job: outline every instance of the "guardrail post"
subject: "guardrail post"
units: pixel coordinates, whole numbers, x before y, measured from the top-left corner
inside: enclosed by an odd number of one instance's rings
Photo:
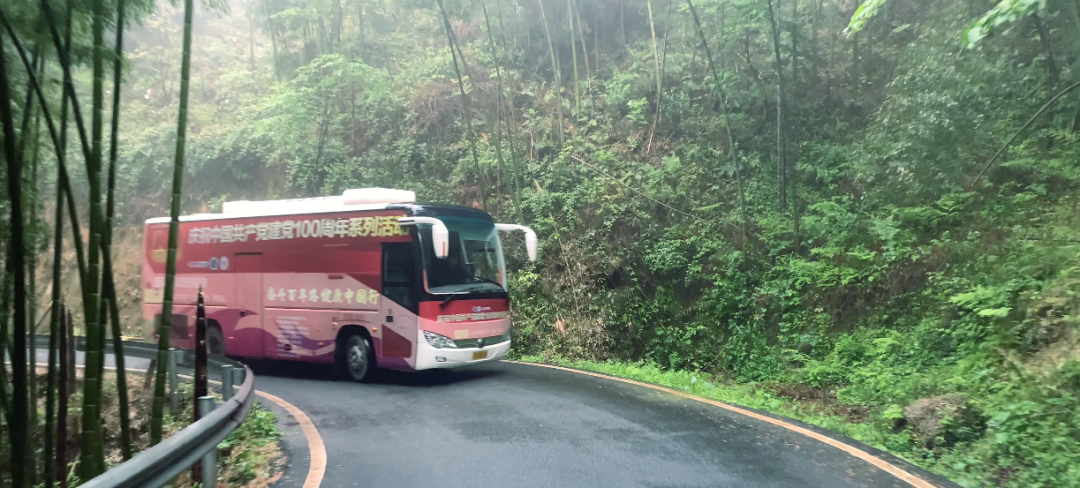
[[[217,465],[216,467],[218,454],[216,445],[202,457],[202,488],[216,488]],[[215,401],[213,396],[203,396],[198,399],[198,408],[201,418],[207,417],[216,407]]]
[[[180,381],[178,368],[181,360],[184,356],[184,351],[172,347],[168,352],[168,403],[173,407],[173,411],[180,410]]]
[[[168,363],[167,366],[170,390],[170,403],[171,407],[174,412],[179,409],[178,378],[177,365],[178,367],[178,353],[182,351],[172,348],[168,351],[167,359]]]
[[[236,387],[236,385],[242,385],[244,381],[245,372],[245,368],[241,367],[235,367],[232,371],[234,390]],[[232,398],[237,392],[233,391],[229,398]]]
[[[228,400],[234,395],[233,388],[234,384],[233,381],[234,378],[232,372],[234,368],[229,365],[221,365],[222,388],[222,392],[221,392],[223,400]]]

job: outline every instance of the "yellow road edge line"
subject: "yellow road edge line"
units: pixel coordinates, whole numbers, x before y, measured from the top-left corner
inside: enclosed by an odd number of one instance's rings
[[[309,466],[309,471],[302,488],[319,488],[325,475],[327,457],[324,442],[316,427],[307,415],[297,407],[279,397],[256,389],[258,395],[273,402],[285,410],[297,420],[301,427],[308,444],[310,457]],[[221,385],[220,381],[207,379],[210,384]],[[103,366],[105,370],[115,371],[117,367]],[[142,371],[141,369],[125,368],[129,371],[135,372]],[[85,365],[74,365],[78,369],[84,369]],[[177,374],[182,377],[191,378],[191,375]]]
[[[271,401],[283,408],[298,421],[308,442],[310,456],[309,471],[302,488],[319,488],[322,482],[325,473],[327,457],[324,442],[316,427],[307,415],[297,407],[277,396],[261,391],[257,391],[258,395]]]
[[[805,428],[742,408],[668,388],[628,379],[613,376],[554,365],[503,360],[503,362],[541,367],[581,374],[630,384],[668,393],[708,404],[758,420],[772,424],[808,437],[839,449],[884,471],[916,488],[938,488],[937,486],[886,461],[863,450],[809,429]]]

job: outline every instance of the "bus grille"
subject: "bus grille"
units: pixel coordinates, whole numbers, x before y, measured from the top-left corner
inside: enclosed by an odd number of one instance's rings
[[[502,335],[483,338],[483,347],[485,347],[501,343],[508,341],[510,338],[509,334]],[[454,341],[458,348],[478,348],[478,339],[466,339],[462,340],[456,340]]]

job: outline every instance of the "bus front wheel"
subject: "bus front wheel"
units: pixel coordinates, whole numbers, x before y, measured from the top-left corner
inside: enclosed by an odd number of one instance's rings
[[[370,339],[359,333],[355,333],[347,337],[343,342],[344,352],[338,356],[339,362],[339,367],[346,377],[358,382],[366,382],[372,379],[375,368],[373,363],[374,353]]]
[[[225,355],[224,339],[221,330],[217,327],[212,326],[207,328],[207,336],[206,340],[208,353],[212,355],[223,356]]]

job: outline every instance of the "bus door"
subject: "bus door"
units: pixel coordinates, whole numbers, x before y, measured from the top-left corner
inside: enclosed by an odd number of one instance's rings
[[[228,302],[228,307],[236,311],[239,317],[231,331],[228,324],[223,324],[227,355],[249,357],[263,357],[264,335],[263,318],[264,314],[263,301],[264,293],[262,260],[264,256],[260,253],[236,253],[234,257],[233,265],[234,271],[234,289],[233,300]]]
[[[417,276],[418,268],[412,243],[382,243],[382,298],[380,302],[380,318],[382,331],[381,351],[377,351],[387,366],[398,365],[414,366],[415,342],[417,340],[418,282]]]

